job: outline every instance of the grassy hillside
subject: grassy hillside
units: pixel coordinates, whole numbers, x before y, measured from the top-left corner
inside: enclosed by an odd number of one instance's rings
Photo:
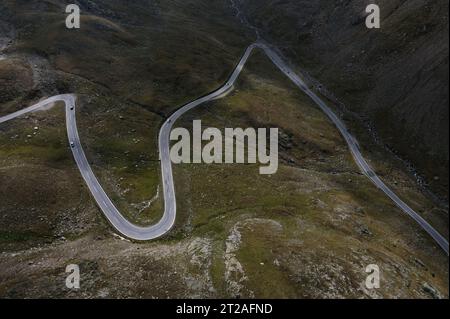
[[[184,226],[184,232],[213,239],[212,280],[221,294],[230,297],[289,298],[338,298],[423,296],[422,283],[439,277],[433,270],[429,273],[420,271],[415,275],[414,258],[429,260],[440,255],[439,250],[428,250],[429,240],[416,225],[397,208],[361,174],[353,161],[343,140],[323,113],[279,72],[262,53],[255,53],[235,91],[227,97],[190,112],[178,125],[190,128],[194,119],[202,119],[203,127],[280,127],[280,170],[274,176],[260,176],[257,165],[180,165],[175,168],[180,206],[180,224]],[[398,182],[395,190],[447,236],[448,222],[445,214],[435,215],[435,205],[425,198],[407,175],[387,175],[385,171],[398,171],[397,163],[370,156],[371,163],[388,183]],[[387,285],[374,295],[360,286],[364,277],[361,271],[369,260],[384,265]],[[441,260],[430,267],[443,274],[448,270],[440,265]],[[437,285],[446,290],[445,279]]]
[[[250,22],[259,29],[265,38],[278,45],[293,62],[308,71],[353,112],[372,123],[386,145],[405,159],[413,163],[426,178],[431,187],[442,196],[448,197],[449,134],[448,91],[448,1],[396,0],[371,1],[380,5],[382,22],[380,30],[368,30],[365,25],[365,7],[370,3],[364,0],[348,1],[269,1],[251,0],[247,1],[237,1]]]
[[[240,33],[232,13],[225,9],[221,1],[139,1],[126,4],[122,1],[79,1],[82,17],[81,30],[68,30],[65,26],[65,3],[61,1],[3,1],[0,10],[2,39],[9,37],[4,55],[9,58],[0,61],[0,114],[7,114],[30,104],[39,98],[62,93],[77,93],[79,97],[79,130],[89,158],[95,170],[108,192],[130,219],[141,224],[150,224],[162,215],[162,196],[159,185],[160,174],[156,141],[160,125],[166,116],[182,104],[213,89],[226,79],[248,42]],[[8,148],[15,148],[18,141],[4,139],[3,144]],[[7,125],[18,132],[24,128],[17,123]],[[12,161],[22,162],[26,159],[8,154]],[[63,118],[55,124],[63,126]],[[35,139],[30,139],[27,143],[33,144]],[[16,31],[12,37],[10,30]]]
[[[279,126],[282,132],[280,144],[282,161],[279,172],[272,176],[260,176],[256,165],[176,165],[175,169],[178,215],[176,228],[165,238],[150,243],[136,244],[111,236],[108,224],[101,222],[97,225],[80,223],[86,228],[81,234],[44,245],[38,249],[16,252],[18,242],[11,240],[16,248],[0,255],[1,274],[0,295],[10,297],[111,297],[170,298],[179,297],[222,298],[251,297],[284,298],[369,298],[377,297],[430,298],[448,296],[448,259],[431,240],[364,177],[360,175],[337,131],[317,108],[275,69],[261,53],[255,53],[234,92],[224,99],[210,103],[188,114],[176,125],[189,128],[193,119],[202,119],[204,124],[221,128],[233,126]],[[417,201],[413,206],[426,212],[435,209],[404,176],[396,176],[401,182],[397,189],[401,195]],[[363,268],[370,263],[378,263],[383,270],[383,288],[375,292],[367,291],[362,284],[366,275]],[[73,262],[80,264],[83,282],[80,292],[70,292],[64,288],[64,266]],[[90,219],[99,212],[79,208],[73,212],[78,216],[83,211]],[[114,109],[114,114],[127,114],[124,109]],[[104,124],[100,124],[99,140],[104,133]],[[83,101],[83,113],[88,108],[88,101]],[[386,168],[390,163],[375,163]],[[86,122],[90,117],[83,115]]]
[[[14,45],[8,52],[21,52],[35,54],[47,58],[55,70],[86,79],[106,89],[110,93],[143,106],[149,110],[163,113],[170,112],[174,107],[211,89],[226,78],[237,56],[247,44],[247,40],[239,36],[239,32],[235,24],[229,23],[232,13],[223,10],[223,3],[218,1],[131,1],[79,1],[82,13],[81,30],[69,30],[65,28],[64,2],[56,1],[6,1],[4,15],[10,10],[18,13],[9,18],[14,26],[19,29],[18,36]],[[76,89],[69,82],[67,90]],[[218,59],[224,63],[215,63]]]
[[[285,297],[337,298],[408,297],[427,298],[448,297],[448,259],[428,236],[358,172],[343,140],[324,115],[259,52],[252,56],[234,92],[225,98],[205,105],[182,118],[177,125],[190,128],[193,119],[201,119],[205,124],[220,127],[280,127],[281,168],[274,176],[260,176],[255,165],[178,165],[174,167],[178,213],[175,229],[163,238],[147,243],[133,243],[117,236],[94,203],[76,168],[67,142],[62,104],[31,114],[0,126],[0,297],[123,298],[188,298]],[[0,39],[6,39],[5,59],[0,62],[0,114],[10,113],[49,95],[72,92],[77,94],[77,122],[82,142],[93,169],[108,194],[128,219],[143,226],[152,223],[162,214],[162,198],[157,143],[158,131],[165,117],[181,105],[219,86],[227,77],[252,39],[245,27],[236,20],[228,2],[217,0],[120,1],[116,0],[76,1],[82,8],[82,29],[65,30],[64,1],[3,0],[0,4]],[[368,144],[364,152],[378,172],[400,195],[448,237],[448,216],[421,193],[398,161],[391,159],[379,146]],[[363,268],[370,263],[378,263],[383,271],[383,288],[374,293],[366,290],[362,284],[366,275]],[[69,291],[65,286],[65,267],[73,262],[81,266],[82,286],[79,291]]]

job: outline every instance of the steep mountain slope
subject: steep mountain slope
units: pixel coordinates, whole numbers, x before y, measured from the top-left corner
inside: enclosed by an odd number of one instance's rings
[[[138,214],[150,199],[159,194],[159,169],[157,143],[158,129],[164,118],[181,104],[214,88],[225,80],[242,50],[249,41],[241,36],[236,26],[233,13],[219,1],[135,1],[78,1],[82,13],[81,30],[68,30],[65,26],[65,1],[1,1],[0,6],[0,38],[5,45],[4,56],[8,58],[0,60],[0,114],[8,114],[43,97],[64,93],[76,92],[82,105],[79,125],[90,159],[103,179],[106,188],[117,200],[124,211],[129,211],[128,207],[134,207],[128,216],[140,224],[154,221],[161,213],[161,195],[158,199],[157,205]],[[47,136],[26,139],[28,133],[24,135],[11,123],[21,142],[16,139],[5,139],[4,149],[17,147],[22,141],[25,145],[22,156],[10,161],[22,161],[29,157],[33,158],[33,144],[39,143],[41,147],[49,140]],[[58,118],[54,125],[63,125],[64,119]],[[45,126],[35,119],[35,126]],[[64,138],[58,146],[64,148]],[[125,197],[123,207],[119,202]]]
[[[259,52],[254,52],[233,93],[224,98],[202,106],[180,119],[177,125],[189,128],[193,119],[202,119],[205,124],[218,127],[280,127],[280,172],[272,176],[261,176],[254,165],[174,165],[178,212],[176,226],[166,237],[151,242],[133,243],[117,236],[94,203],[74,163],[66,135],[61,105],[28,115],[0,126],[0,297],[178,298],[295,297],[324,298],[432,298],[448,296],[448,258],[420,228],[360,174],[337,130],[307,97],[298,90]],[[226,79],[252,38],[245,25],[239,24],[228,2],[220,0],[114,0],[76,1],[82,8],[82,30],[67,30],[64,26],[64,0],[1,0],[0,5],[0,37],[7,46],[0,64],[0,114],[10,113],[46,96],[70,92],[78,94],[77,121],[82,143],[92,167],[106,191],[122,213],[133,222],[147,225],[159,218],[162,211],[161,190],[157,143],[159,129],[165,117],[180,105],[214,89]],[[380,151],[372,151],[367,157],[386,182],[448,238],[448,215],[422,194],[408,176]],[[362,284],[366,278],[365,267],[370,263],[379,263],[384,275],[382,289],[369,292]],[[67,290],[65,267],[73,263],[80,264],[82,285],[79,291]]]
[[[32,54],[37,58],[45,58],[53,69],[94,83],[125,99],[142,105],[153,111],[163,113],[183,102],[186,95],[195,97],[212,87],[217,79],[225,79],[236,57],[248,41],[240,36],[233,23],[227,23],[234,18],[232,12],[224,11],[222,1],[170,1],[79,1],[82,17],[81,30],[69,30],[65,28],[65,2],[56,0],[48,1],[7,1],[2,1],[0,14],[3,21],[17,29],[17,36],[13,44],[8,50],[9,54]],[[69,80],[58,88],[59,92],[75,91]],[[223,58],[230,62],[227,69],[213,61]],[[53,93],[49,87],[45,93]]]
[[[41,98],[63,93],[77,93],[79,106],[78,125],[90,161],[105,188],[118,206],[133,222],[144,224],[154,222],[161,214],[160,178],[157,143],[159,128],[165,117],[181,104],[212,89],[224,81],[249,40],[241,36],[233,14],[221,1],[77,1],[82,12],[81,30],[68,30],[65,26],[65,2],[56,0],[38,1],[0,1],[0,115],[8,114],[31,104]],[[94,220],[103,219],[91,201],[85,206],[78,200],[89,196],[75,169],[65,134],[63,113],[58,104],[54,109],[38,112],[4,125],[0,129],[0,161],[2,169],[0,176],[0,246],[2,250],[12,250],[52,243],[60,238],[82,236],[91,231],[92,224],[83,224],[85,214]],[[70,212],[77,212],[78,224]]]
[[[448,0],[422,0],[336,1],[247,0],[235,2],[252,25],[257,28],[263,37],[278,45],[294,64],[301,66],[308,71],[352,111],[372,123],[386,145],[414,164],[435,190],[441,195],[447,197],[449,152],[448,69]],[[365,8],[370,3],[376,3],[380,6],[382,23],[380,30],[368,30],[365,25]]]

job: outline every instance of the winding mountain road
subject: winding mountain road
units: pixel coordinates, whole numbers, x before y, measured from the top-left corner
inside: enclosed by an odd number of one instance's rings
[[[147,227],[140,227],[129,222],[117,209],[103,189],[92,170],[81,145],[76,123],[76,96],[72,94],[54,96],[22,110],[0,118],[0,124],[14,119],[27,113],[35,111],[59,100],[65,103],[67,132],[73,155],[81,174],[96,202],[108,220],[119,233],[128,238],[139,241],[147,241],[161,237],[171,230],[175,223],[176,217],[176,200],[172,169],[172,164],[170,158],[170,136],[174,123],[184,114],[190,110],[206,102],[220,98],[230,91],[238,78],[252,52],[256,48],[262,49],[275,65],[295,84],[316,103],[323,112],[329,117],[346,141],[353,157],[360,170],[406,214],[412,218],[425,230],[448,255],[449,251],[449,242],[424,219],[404,202],[381,180],[363,157],[356,139],[350,134],[345,125],[326,104],[323,100],[310,90],[304,82],[283,60],[276,52],[267,45],[262,43],[255,43],[248,47],[232,74],[225,84],[215,91],[183,106],[171,115],[162,125],[159,136],[159,147],[162,175],[164,198],[164,214],[162,218],[157,224]]]

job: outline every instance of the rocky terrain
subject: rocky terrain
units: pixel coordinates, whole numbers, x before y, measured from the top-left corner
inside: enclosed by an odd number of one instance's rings
[[[310,1],[236,0],[235,2],[251,25],[259,30],[259,34],[271,43],[275,43],[296,65],[301,66],[323,85],[313,83],[348,109],[348,120],[361,120],[374,129],[383,144],[415,167],[431,189],[448,201],[449,129],[448,93],[449,41],[448,0],[376,0]],[[370,3],[379,4],[381,11],[381,28],[369,30],[365,25],[365,8]]]
[[[67,142],[62,105],[56,105],[0,126],[0,298],[448,298],[448,258],[432,240],[359,172],[338,132],[312,102],[286,79],[261,52],[254,52],[232,94],[199,108],[180,119],[176,126],[190,128],[194,119],[201,119],[205,126],[224,127],[280,127],[280,171],[272,176],[260,176],[255,165],[175,165],[174,170],[178,211],[176,227],[165,237],[148,243],[135,243],[116,235],[94,203],[75,165]],[[299,17],[289,1],[274,1],[270,8],[265,1],[230,2],[214,0],[123,1],[119,0],[77,1],[82,10],[82,27],[78,32],[65,29],[64,2],[57,0],[3,0],[0,4],[0,41],[4,44],[0,66],[0,115],[7,114],[48,96],[60,93],[78,94],[77,119],[82,143],[92,167],[111,199],[131,221],[146,226],[161,217],[162,205],[157,138],[162,121],[179,106],[218,87],[228,76],[248,44],[255,40],[254,24],[264,37],[276,44],[300,71],[323,82],[333,103],[332,91],[352,112],[341,112],[364,146],[366,156],[379,175],[409,204],[448,238],[448,212],[418,185],[404,163],[378,143],[358,118],[367,112],[367,120],[376,123],[376,108],[365,104],[373,90],[349,91],[350,83],[363,83],[360,78],[347,76],[341,82],[332,77],[342,64],[348,65],[345,48],[330,62],[329,46],[320,47],[322,35],[291,31],[280,36],[273,32],[301,21],[302,30],[320,30],[333,10],[347,18],[343,8],[353,8],[353,1],[308,2]],[[376,263],[382,271],[381,289],[369,291],[365,286],[365,266]],[[81,272],[81,290],[70,290],[65,287],[66,265],[79,264]],[[386,61],[379,61],[369,73],[380,77]],[[360,60],[356,59],[348,69],[358,76]],[[384,100],[385,94],[372,78],[370,84]],[[349,43],[346,50],[369,50]],[[414,37],[409,40],[417,47],[423,44]],[[389,135],[377,126],[384,141]],[[236,7],[247,15],[236,17]],[[429,5],[434,15],[438,5]],[[265,19],[271,10],[274,20]],[[314,57],[310,48],[321,54]]]

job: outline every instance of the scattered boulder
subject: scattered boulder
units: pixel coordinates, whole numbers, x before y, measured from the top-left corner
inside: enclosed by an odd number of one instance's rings
[[[437,289],[436,289],[429,284],[428,283],[424,283],[422,287],[423,291],[432,297],[432,298],[437,299],[442,299],[442,296]]]

